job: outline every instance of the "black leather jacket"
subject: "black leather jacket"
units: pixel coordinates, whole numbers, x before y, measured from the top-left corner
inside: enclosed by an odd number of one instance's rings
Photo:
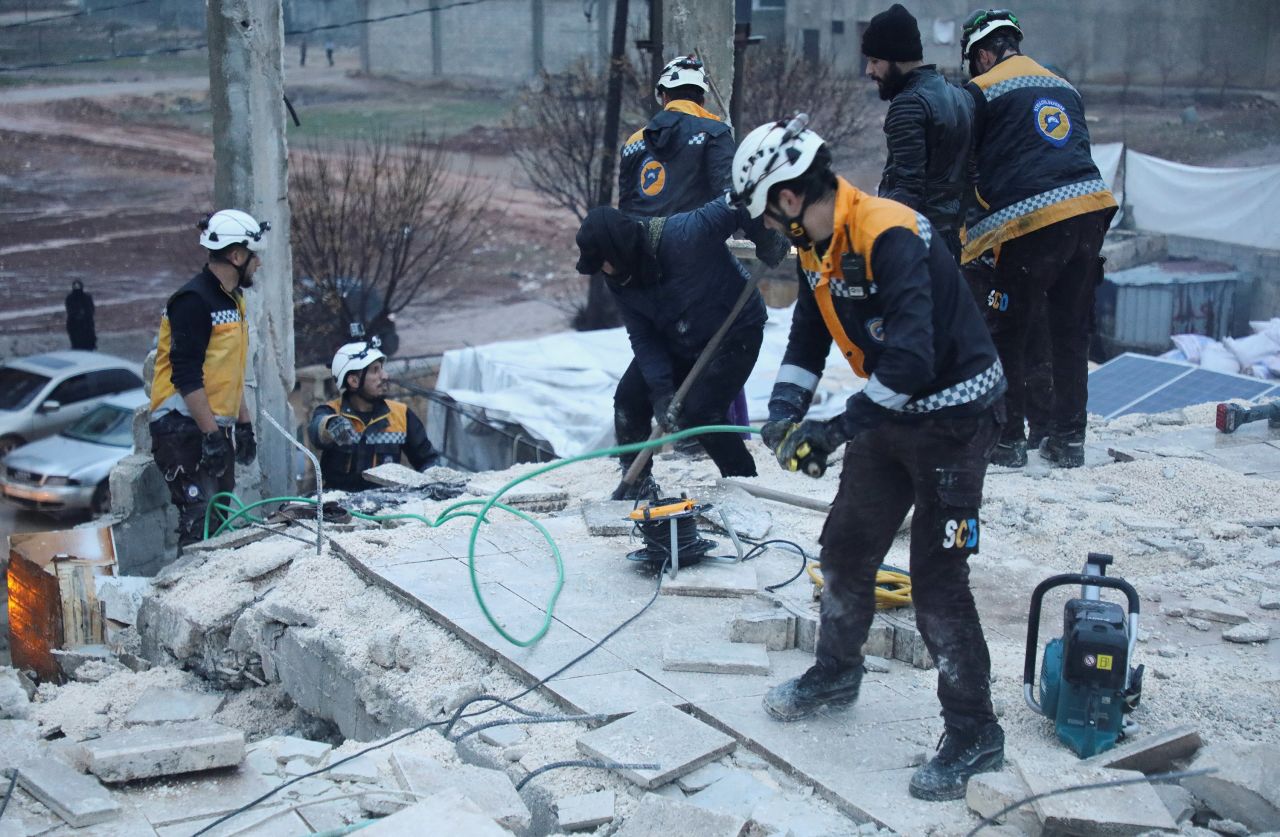
[[[899,201],[924,215],[938,233],[949,239],[955,235],[962,223],[962,199],[968,184],[967,162],[970,146],[974,104],[971,97],[962,89],[949,84],[932,65],[925,65],[907,73],[904,89],[890,101],[884,127],[888,154],[878,192],[879,196]]]

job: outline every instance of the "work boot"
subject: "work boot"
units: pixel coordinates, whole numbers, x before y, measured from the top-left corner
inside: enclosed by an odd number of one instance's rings
[[[993,722],[975,731],[965,732],[949,729],[944,732],[936,755],[914,773],[909,786],[910,796],[927,801],[943,801],[965,797],[967,782],[974,774],[1001,770],[1004,762],[1004,733],[999,724]]]
[[[1027,464],[1027,443],[1022,440],[1007,442],[999,442],[993,452],[990,464],[1010,468],[1021,468]]]
[[[786,722],[798,720],[813,714],[825,705],[834,708],[843,708],[855,702],[858,696],[863,673],[862,666],[837,671],[815,664],[802,675],[772,688],[764,697],[762,702],[767,713],[777,720]]]
[[[1083,440],[1074,440],[1069,437],[1048,436],[1042,442],[1039,449],[1040,456],[1049,462],[1053,467],[1064,468],[1076,468],[1084,465],[1085,460]]]

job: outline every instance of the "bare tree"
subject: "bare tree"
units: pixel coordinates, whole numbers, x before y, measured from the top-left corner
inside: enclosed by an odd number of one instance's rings
[[[741,131],[800,112],[809,113],[813,127],[832,148],[845,145],[871,125],[868,86],[858,74],[839,71],[828,61],[810,62],[795,50],[775,48],[749,52],[746,57]]]
[[[444,147],[422,130],[398,142],[384,135],[353,141],[333,154],[314,148],[294,157],[290,180],[298,355],[310,362],[328,360],[335,347],[348,335],[348,324],[360,323],[368,334],[382,336],[390,353],[395,350],[393,315],[418,299],[441,296],[449,287],[441,283],[447,269],[475,245],[485,229],[480,220],[489,207],[489,194],[466,173],[451,172]]]

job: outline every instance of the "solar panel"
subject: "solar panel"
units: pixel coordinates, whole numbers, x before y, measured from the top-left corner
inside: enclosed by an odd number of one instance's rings
[[[1273,381],[1207,370],[1189,364],[1130,353],[1126,353],[1093,370],[1089,376],[1088,411],[1109,419],[1132,413],[1158,413],[1196,404],[1233,399],[1259,400],[1280,395],[1280,386]]]

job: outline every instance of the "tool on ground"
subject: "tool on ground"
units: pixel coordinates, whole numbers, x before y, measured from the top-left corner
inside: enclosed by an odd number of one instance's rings
[[[1218,430],[1223,433],[1232,433],[1246,423],[1266,419],[1270,428],[1280,428],[1280,401],[1274,401],[1254,407],[1246,407],[1242,405],[1231,403],[1221,403],[1217,405],[1215,423]]]
[[[736,320],[740,312],[755,292],[760,280],[759,277],[753,277],[744,286],[738,298],[724,321],[705,346],[673,397],[669,409],[670,413],[677,415],[686,396],[715,353],[728,330]],[[653,454],[653,446],[648,446],[638,452],[619,485],[615,489],[611,498],[617,500],[626,499],[627,495],[636,483]],[[648,441],[652,442],[664,435],[660,423],[651,434]]]
[[[698,536],[697,519],[714,508],[711,504],[699,504],[683,494],[678,498],[666,498],[636,508],[628,516],[642,536],[646,546],[627,554],[628,560],[666,566],[669,577],[675,579],[682,563],[687,566],[704,561],[736,563],[743,561],[743,548],[723,509],[717,509],[724,528],[734,543],[737,553],[736,557],[717,557],[707,554],[718,546],[717,542]]]
[[[1111,748],[1125,734],[1125,716],[1139,704],[1144,666],[1130,667],[1139,633],[1139,599],[1136,590],[1122,578],[1106,576],[1106,567],[1114,561],[1111,555],[1089,552],[1083,573],[1055,575],[1039,583],[1031,596],[1023,681],[1024,698],[1031,709],[1054,720],[1058,739],[1083,759]],[[1063,634],[1046,645],[1040,677],[1038,702],[1033,695],[1041,603],[1045,592],[1062,585],[1081,584],[1081,596],[1065,603]],[[1126,595],[1128,610],[1115,603],[1100,600],[1102,586],[1118,590]]]

